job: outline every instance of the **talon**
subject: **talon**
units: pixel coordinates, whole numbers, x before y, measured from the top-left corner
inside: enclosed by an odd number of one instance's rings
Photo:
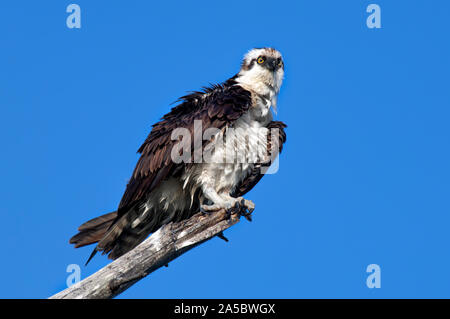
[[[225,209],[225,211],[228,219],[229,218],[230,218],[232,214],[233,208],[232,206],[231,208],[229,208]]]
[[[201,205],[200,208],[200,212],[205,215],[208,214],[209,214],[204,207],[204,205]]]
[[[225,209],[226,211],[228,219],[233,213],[239,213],[240,209],[239,203],[236,200],[234,203],[229,206],[229,207]]]
[[[237,200],[234,204],[234,207],[233,207],[236,212],[240,213],[241,207],[239,202]]]
[[[255,209],[255,205],[252,201],[241,198],[243,199],[239,199],[241,208],[240,215],[245,217],[247,220],[251,222],[252,221],[251,214],[254,210]]]
[[[254,211],[255,207],[255,205],[252,201],[248,200],[245,200],[245,205],[247,208],[250,214]]]

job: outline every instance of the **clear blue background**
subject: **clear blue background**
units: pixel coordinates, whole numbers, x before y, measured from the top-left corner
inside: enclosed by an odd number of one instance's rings
[[[225,233],[231,242],[214,239],[180,257],[166,268],[160,269],[122,294],[120,298],[432,298],[450,297],[449,181],[450,177],[449,11],[449,1],[376,1],[382,9],[382,30],[366,28],[368,1],[158,1],[83,1],[77,1],[82,10],[82,29],[66,28],[66,1],[2,1],[0,5],[0,129],[1,298],[45,298],[65,288],[68,264],[82,265],[82,279],[109,263],[105,256],[97,256],[87,267],[83,266],[93,247],[74,250],[67,242],[83,221],[116,209],[138,157],[136,151],[147,135],[151,125],[167,112],[176,98],[211,82],[220,82],[237,73],[242,55],[252,47],[274,46],[284,54],[287,75],[279,99],[279,112],[276,118],[288,123],[288,138],[277,175],[266,176],[247,197],[257,203],[253,224],[243,221]],[[379,263],[382,273],[380,290],[366,287],[366,265]]]

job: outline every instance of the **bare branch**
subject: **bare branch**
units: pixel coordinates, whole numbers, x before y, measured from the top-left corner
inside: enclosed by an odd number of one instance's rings
[[[223,231],[239,222],[239,214],[228,215],[224,210],[215,213],[206,215],[199,213],[187,220],[176,223],[169,223],[153,234],[138,246],[132,250],[90,276],[68,288],[54,295],[49,299],[104,299],[113,298],[127,289],[135,283],[149,274],[173,260],[187,251],[203,243],[217,235],[223,239]]]

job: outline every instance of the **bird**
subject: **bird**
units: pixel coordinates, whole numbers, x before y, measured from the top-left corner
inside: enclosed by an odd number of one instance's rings
[[[198,91],[192,91],[178,99],[175,106],[154,125],[138,152],[140,156],[120,202],[117,210],[92,219],[79,226],[78,233],[68,241],[77,248],[92,244],[96,245],[86,264],[99,252],[107,254],[109,259],[116,259],[131,250],[164,225],[186,219],[199,212],[207,214],[224,209],[228,212],[236,210],[246,217],[255,209],[255,203],[243,198],[262,178],[275,157],[280,153],[286,140],[285,123],[272,119],[277,110],[277,100],[284,77],[284,63],[281,53],[272,47],[253,48],[245,54],[237,74],[219,84],[211,84]]]

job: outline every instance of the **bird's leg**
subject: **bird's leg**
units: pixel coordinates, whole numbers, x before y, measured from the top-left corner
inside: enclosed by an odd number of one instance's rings
[[[203,185],[202,187],[203,195],[213,204],[209,205],[204,204],[200,206],[200,210],[204,213],[211,213],[223,209],[227,210],[231,208],[234,204],[235,203],[228,203],[217,193],[213,187],[207,185]]]
[[[245,199],[241,197],[235,198],[227,194],[223,194],[219,195],[212,187],[205,186],[203,189],[203,193],[205,197],[213,203],[212,205],[201,205],[200,210],[204,213],[210,213],[224,209],[230,216],[232,212],[238,213],[238,214],[243,216],[251,222],[250,214],[254,211],[255,206],[253,202]]]

